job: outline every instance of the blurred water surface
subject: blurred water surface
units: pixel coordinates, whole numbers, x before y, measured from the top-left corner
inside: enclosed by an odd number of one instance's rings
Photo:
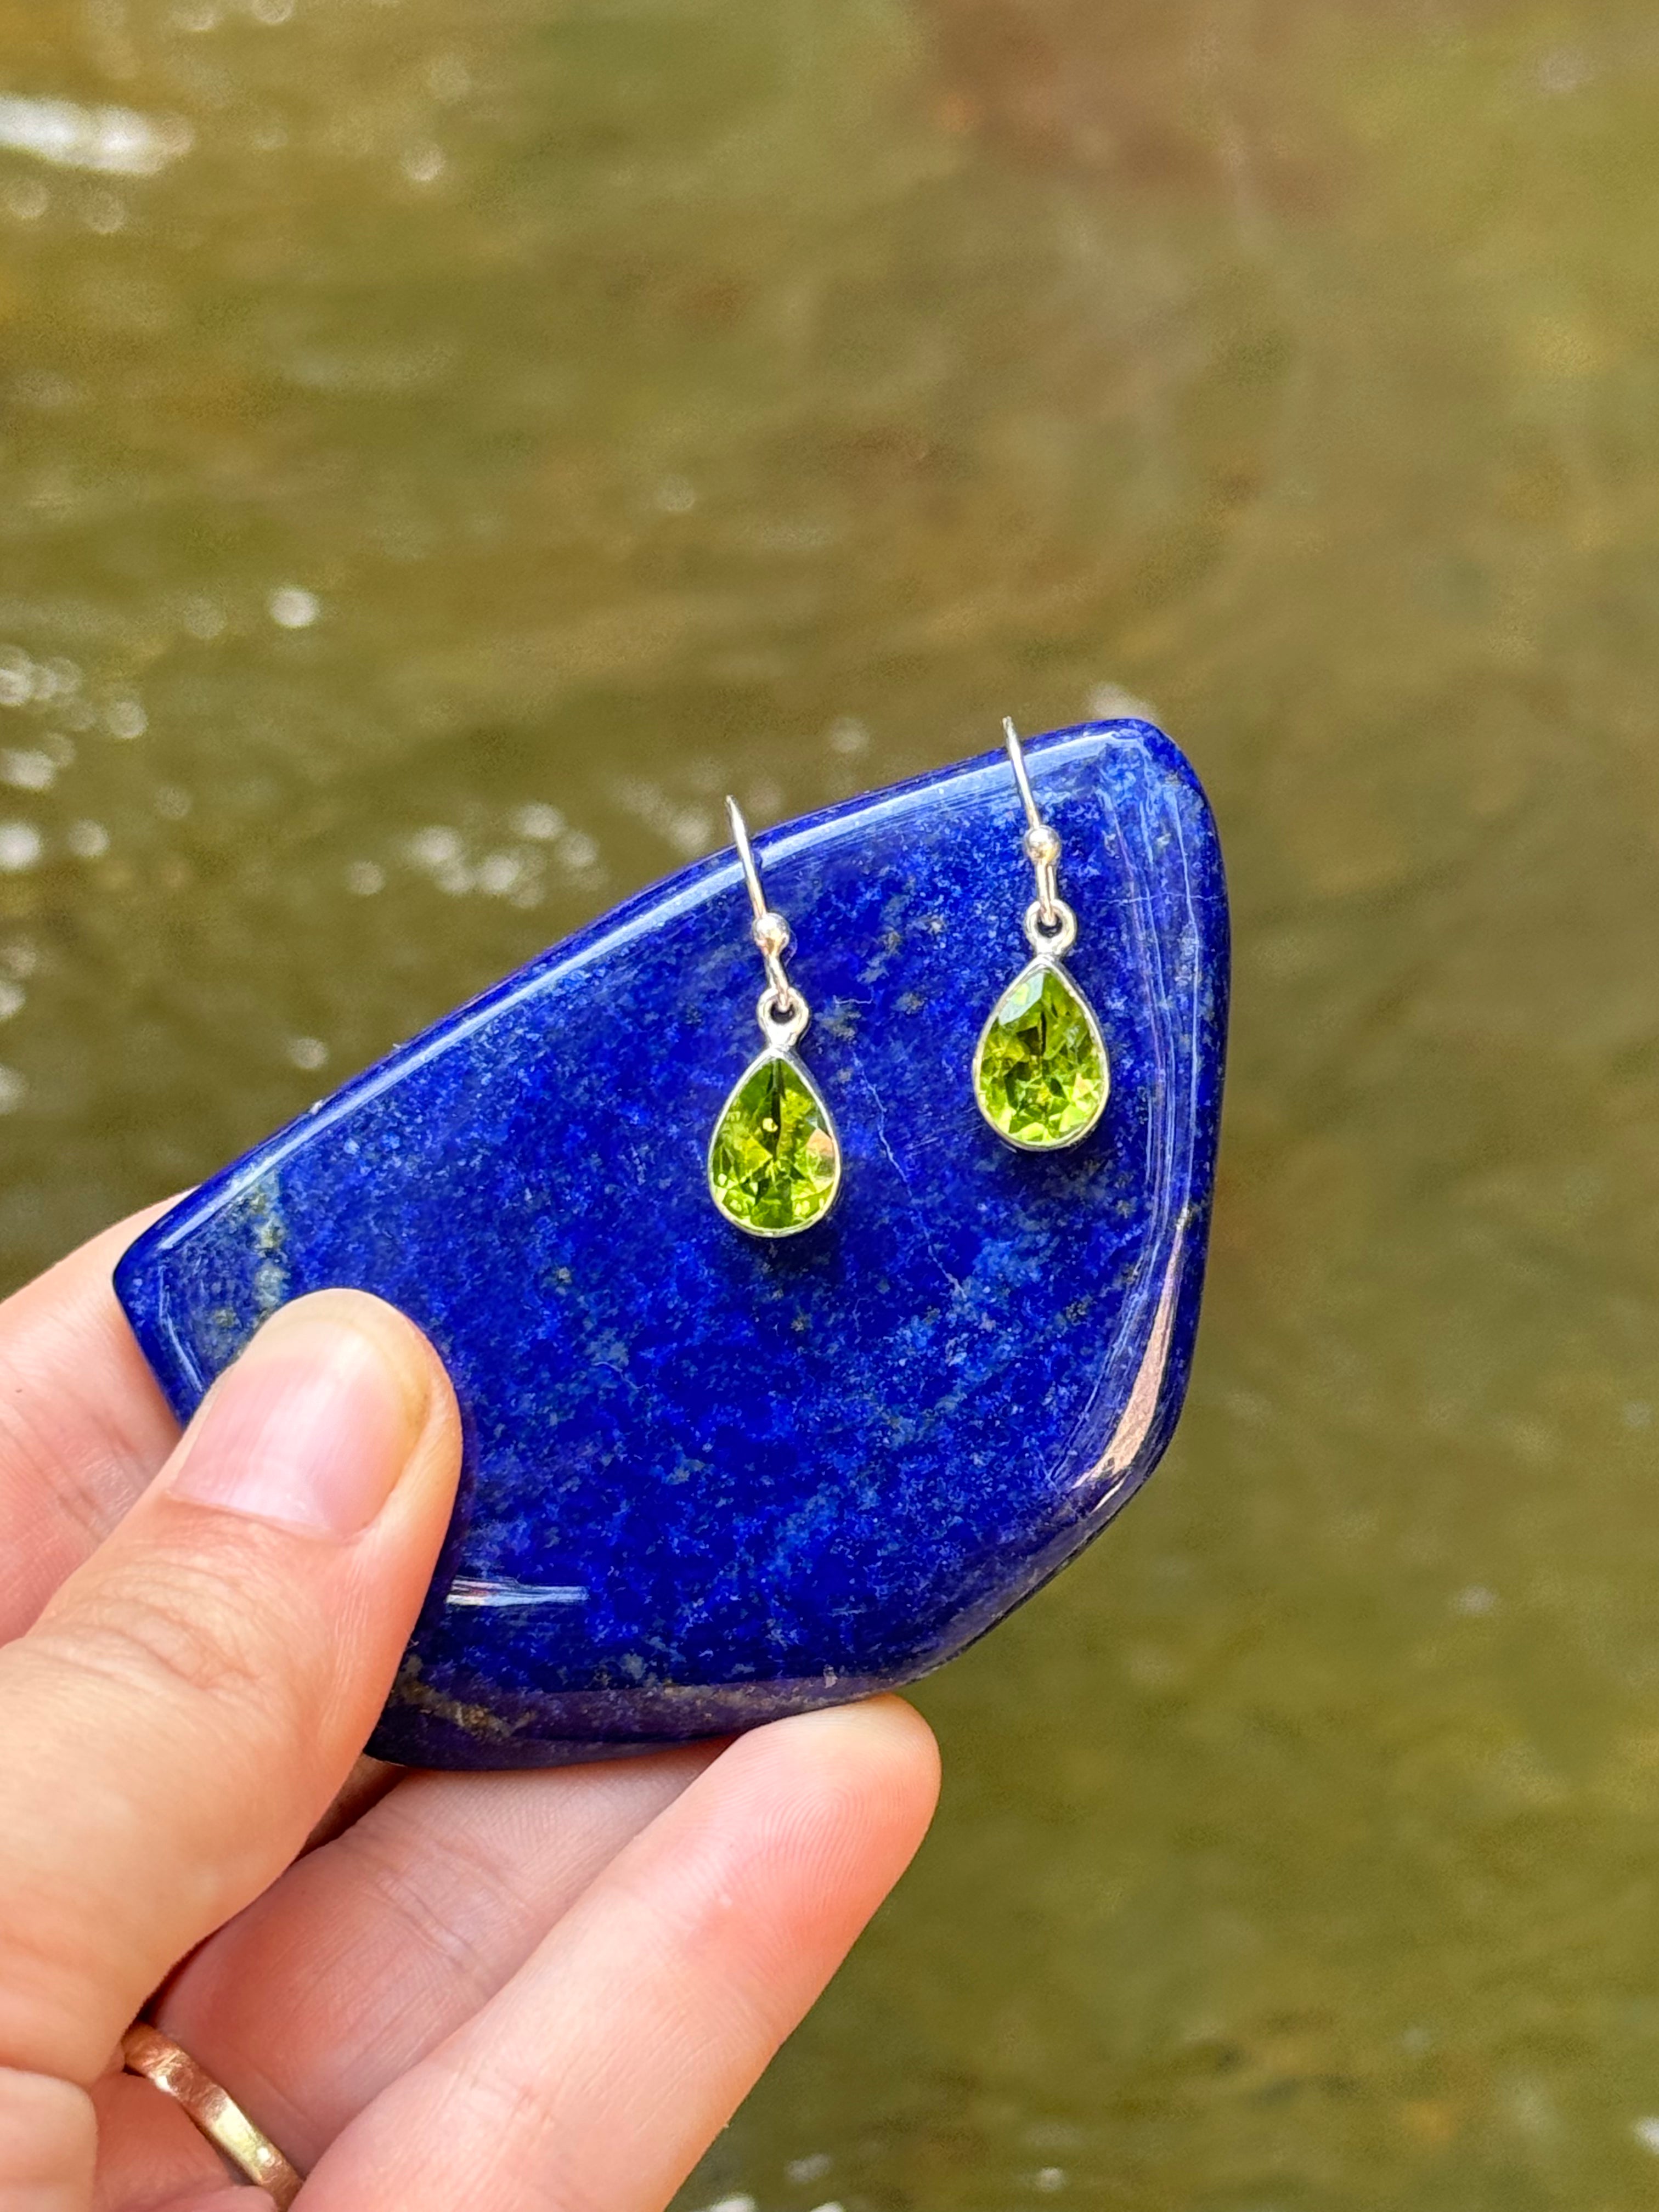
[[[1144,698],[1194,755],[1223,819],[1239,925],[1237,1020],[1218,1245],[1194,1399],[1161,1479],[1087,1561],[923,1692],[951,1771],[943,1820],[906,1890],[696,2178],[687,2204],[748,2195],[765,2212],[1001,2212],[1044,2201],[1146,2212],[1635,2212],[1659,2187],[1659,19],[1627,0],[0,0],[0,1270],[16,1281],[109,1217],[201,1175],[410,1030],[627,891],[711,846],[726,787],[768,820],[984,747],[1006,709],[1033,728]]]

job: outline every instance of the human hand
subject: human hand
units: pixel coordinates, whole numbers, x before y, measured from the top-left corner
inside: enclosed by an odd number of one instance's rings
[[[443,1536],[459,1460],[456,1411],[441,1366],[414,1328],[374,1299],[333,1291],[283,1310],[220,1383],[181,1443],[108,1286],[111,1265],[139,1224],[128,1223],[85,1248],[0,1309],[0,2212],[236,2212],[253,2203],[183,2112],[146,2081],[116,2071],[120,2033],[164,1980],[151,2014],[308,2174],[301,2212],[515,2212],[574,2203],[597,2212],[656,2212],[822,1987],[921,1839],[938,1784],[933,1740],[911,1710],[892,1698],[774,1723],[732,1744],[561,1771],[504,1775],[363,1774],[339,1796],[391,1680]],[[331,1803],[329,1838],[300,1856]]]

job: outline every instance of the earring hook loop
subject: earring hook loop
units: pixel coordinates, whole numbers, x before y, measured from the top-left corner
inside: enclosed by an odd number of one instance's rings
[[[1076,939],[1076,918],[1058,893],[1058,866],[1063,848],[1059,834],[1045,821],[1037,805],[1026,765],[1023,744],[1012,717],[1005,717],[1003,725],[1006,750],[1027,820],[1021,847],[1034,867],[1037,896],[1026,918],[1026,934],[1034,950],[1060,957]]]
[[[751,938],[762,957],[768,981],[757,1007],[757,1018],[764,1036],[776,1048],[787,1051],[805,1031],[811,1012],[804,995],[789,981],[783,963],[793,940],[787,921],[768,903],[744,817],[735,799],[728,794],[726,803],[734,842],[752,910]]]

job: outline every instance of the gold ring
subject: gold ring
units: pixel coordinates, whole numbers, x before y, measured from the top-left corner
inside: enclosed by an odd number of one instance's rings
[[[179,2103],[203,2135],[249,2180],[265,2189],[281,2212],[288,2212],[301,2188],[303,2177],[210,2075],[180,2047],[145,2022],[132,2025],[123,2038],[122,2052],[126,2070],[143,2076]]]

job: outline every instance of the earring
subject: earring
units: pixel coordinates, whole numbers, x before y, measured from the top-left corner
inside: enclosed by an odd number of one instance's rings
[[[1060,963],[1076,941],[1078,928],[1074,911],[1059,896],[1057,872],[1062,842],[1036,807],[1019,738],[1011,719],[1005,720],[1006,744],[1027,820],[1022,848],[1035,869],[1037,895],[1024,914],[1024,932],[1034,957],[994,1006],[978,1041],[973,1061],[973,1088],[981,1113],[1000,1138],[1023,1151],[1048,1151],[1076,1145],[1096,1127],[1107,1103],[1110,1077],[1106,1048],[1094,1009]]]
[[[793,939],[787,921],[767,904],[745,824],[735,800],[727,798],[727,811],[752,909],[751,935],[763,961],[767,980],[756,1010],[765,1047],[735,1084],[716,1121],[708,1155],[708,1185],[716,1207],[727,1220],[750,1235],[771,1240],[798,1234],[823,1218],[836,1197],[842,1177],[842,1150],[828,1105],[793,1051],[811,1021],[809,1004],[785,975],[783,962]]]

